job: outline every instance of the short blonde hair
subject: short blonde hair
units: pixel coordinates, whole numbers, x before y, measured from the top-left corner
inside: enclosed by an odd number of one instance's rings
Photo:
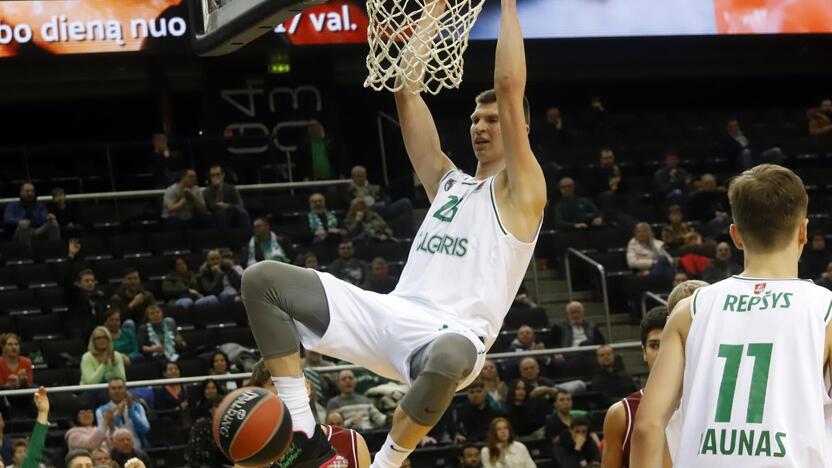
[[[709,283],[699,280],[687,280],[675,286],[669,295],[667,301],[667,309],[669,314],[672,314],[674,307],[683,299],[692,296],[695,290],[701,287],[708,286]]]
[[[734,223],[746,244],[764,251],[769,251],[781,248],[788,242],[802,220],[806,219],[808,207],[808,196],[802,181],[793,171],[782,166],[770,164],[763,164],[745,171],[731,181],[728,194]]]

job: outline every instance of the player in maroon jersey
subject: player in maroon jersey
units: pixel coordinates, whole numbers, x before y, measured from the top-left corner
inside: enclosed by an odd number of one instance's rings
[[[611,406],[606,415],[604,423],[604,444],[602,456],[602,468],[629,468],[630,445],[636,414],[644,390],[640,390],[633,393]],[[668,317],[668,313],[680,300],[693,294],[693,290],[708,284],[701,281],[686,281],[676,286],[668,297],[668,308],[652,308],[643,318],[640,325],[643,359],[648,364],[648,369],[652,369],[660,348],[662,333]],[[666,449],[664,467],[672,466],[668,452]]]
[[[369,468],[371,462],[369,450],[363,437],[354,430],[332,425],[321,425],[322,430],[338,456],[334,463],[320,468]],[[252,375],[248,385],[264,388],[277,393],[268,370],[261,358],[252,371]]]

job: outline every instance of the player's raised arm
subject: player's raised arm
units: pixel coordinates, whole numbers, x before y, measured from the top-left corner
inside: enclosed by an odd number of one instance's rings
[[[442,151],[438,131],[429,109],[419,93],[412,90],[410,84],[421,81],[424,71],[423,66],[417,65],[420,61],[414,61],[414,54],[419,55],[428,54],[432,36],[436,34],[439,22],[435,20],[445,9],[445,0],[434,0],[427,4],[420,19],[417,23],[411,43],[414,47],[404,49],[401,58],[401,68],[407,71],[405,77],[399,76],[397,84],[404,78],[405,86],[394,95],[405,147],[415,171],[426,191],[428,198],[432,201],[438,189],[439,180],[453,165],[449,159]]]
[[[546,202],[546,187],[543,172],[532,151],[528,137],[529,128],[523,103],[526,83],[526,64],[524,46],[521,28],[516,8],[516,0],[501,0],[502,6],[500,29],[497,45],[494,76],[494,80],[508,181],[509,198],[517,208],[533,220],[535,231]]]
[[[685,298],[675,307],[675,311],[670,317],[662,335],[661,346],[656,362],[650,374],[636,417],[631,448],[630,466],[642,468],[662,468],[666,442],[665,429],[680,399],[685,365],[685,349],[684,340],[691,324],[690,305],[690,298]]]

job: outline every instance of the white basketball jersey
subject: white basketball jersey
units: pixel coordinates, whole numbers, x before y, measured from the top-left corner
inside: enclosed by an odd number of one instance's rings
[[[494,190],[494,176],[480,181],[455,169],[445,174],[440,181],[436,196],[415,238],[399,282],[392,295],[419,302],[469,328],[485,340],[487,350],[497,337],[503,321],[522,281],[532,256],[537,237],[531,243],[521,242],[506,230],[499,219]]]
[[[832,402],[824,375],[825,329],[832,315],[832,292],[805,280],[755,279],[736,276],[696,291],[691,302],[692,323],[686,344],[683,394],[681,404],[682,428],[674,466],[678,468],[709,467],[752,468],[771,467],[832,468]]]

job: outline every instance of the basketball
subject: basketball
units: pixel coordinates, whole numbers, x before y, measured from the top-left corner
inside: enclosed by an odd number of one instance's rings
[[[244,387],[229,393],[215,410],[213,422],[213,433],[215,442],[225,456],[234,463],[249,465],[264,465],[275,461],[285,453],[292,440],[292,425],[288,410],[280,398],[267,390],[255,387]]]

